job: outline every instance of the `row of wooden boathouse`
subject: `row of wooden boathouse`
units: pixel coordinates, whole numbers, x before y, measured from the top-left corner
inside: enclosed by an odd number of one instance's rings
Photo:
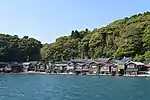
[[[149,72],[150,66],[149,64],[145,64],[141,62],[134,62],[131,57],[126,57],[120,60],[116,60],[107,58],[100,58],[97,60],[93,60],[89,59],[85,60],[75,60],[59,62],[57,62],[53,63],[49,62],[44,63],[46,62],[33,61],[21,63],[8,63],[0,62],[0,72],[7,73],[12,73],[27,72],[31,71],[36,72],[45,72],[53,74],[65,73],[79,74],[85,75],[92,74],[97,75],[101,74],[116,75],[130,75],[145,74]]]
[[[35,71],[44,72],[49,69],[49,64],[37,61],[29,61],[31,62],[26,62],[22,63],[14,62],[9,63],[7,62],[0,62],[0,72],[3,73],[15,73],[24,72]]]
[[[95,60],[74,60],[67,62],[58,62],[54,64],[53,65],[52,69],[52,73],[69,73],[71,72],[77,74],[94,74],[99,75],[99,74],[116,75],[123,75],[127,74],[130,75],[145,74],[147,74],[145,73],[149,71],[149,68],[150,66],[143,64],[145,63],[139,62],[133,62],[131,57],[126,57],[128,58],[124,58],[120,60],[115,60],[107,58],[98,58],[100,59],[93,61]]]

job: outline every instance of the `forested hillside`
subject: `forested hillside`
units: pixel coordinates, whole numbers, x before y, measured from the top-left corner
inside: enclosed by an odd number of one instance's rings
[[[57,61],[75,59],[82,59],[91,58],[96,59],[100,57],[109,57],[118,59],[125,56],[129,56],[134,57],[134,60],[142,61],[143,60],[150,57],[150,12],[144,12],[146,13],[134,15],[128,18],[128,17],[121,19],[115,21],[104,27],[98,28],[91,31],[87,29],[86,29],[82,31],[74,30],[72,31],[70,36],[64,36],[57,39],[55,40],[57,41],[49,45],[48,44],[44,45],[42,49],[41,50],[41,56],[43,60],[48,60]]]
[[[26,36],[22,38],[20,38],[16,35],[12,36],[10,35],[0,34],[0,61],[8,61],[6,62],[13,61],[19,61],[34,60],[39,60],[40,58],[40,49],[42,46],[41,42],[33,38],[28,38],[30,37]]]
[[[67,60],[76,59],[90,59],[88,58],[96,59],[102,57],[107,57],[119,59],[125,56],[129,56],[134,58],[134,60],[141,61],[142,61],[147,58],[150,58],[150,12],[144,12],[146,13],[134,15],[128,18],[128,17],[121,19],[115,21],[104,27],[98,28],[95,29],[91,31],[87,29],[81,31],[75,30],[72,31],[70,36],[65,36],[57,38],[55,43],[49,44],[45,44],[42,46],[41,42],[33,38],[29,38],[28,36],[21,38],[15,35],[14,36],[2,34],[0,34],[0,61],[17,61],[36,60],[40,60],[55,61]]]

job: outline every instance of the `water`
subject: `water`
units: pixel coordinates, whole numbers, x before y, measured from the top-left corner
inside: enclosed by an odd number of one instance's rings
[[[0,100],[150,100],[150,79],[146,78],[117,77],[103,76],[70,76],[40,75],[0,75]]]

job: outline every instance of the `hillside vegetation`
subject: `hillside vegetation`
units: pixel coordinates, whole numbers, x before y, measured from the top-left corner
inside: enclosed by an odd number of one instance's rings
[[[96,59],[102,57],[107,57],[114,58],[118,59],[123,57],[126,56],[134,57],[134,60],[138,61],[142,61],[146,58],[150,58],[150,12],[144,12],[146,13],[134,15],[128,18],[128,17],[121,19],[115,21],[106,26],[101,28],[97,28],[91,31],[87,29],[86,29],[82,31],[74,30],[72,31],[70,36],[65,36],[57,38],[55,42],[49,45],[44,45],[42,49],[41,50],[41,56],[43,60],[59,61],[63,60],[80,59],[85,59],[89,58]]]
[[[91,59],[89,58],[96,59],[102,57],[107,57],[112,58],[119,59],[125,56],[127,57],[128,56],[133,57],[135,61],[142,61],[147,58],[150,58],[150,12],[144,12],[146,13],[134,15],[128,18],[128,17],[121,19],[115,21],[104,27],[98,28],[95,29],[91,31],[87,29],[81,31],[75,30],[71,32],[70,36],[65,36],[57,38],[55,43],[49,44],[45,44],[42,46],[41,42],[33,38],[29,38],[28,36],[21,38],[15,35],[14,36],[2,34],[0,34],[0,61],[26,61],[27,59],[32,60],[39,60],[54,61],[58,61],[76,59]]]
[[[30,38],[27,36],[22,37],[24,38],[20,38],[16,35],[12,36],[10,35],[0,34],[0,62],[5,61],[5,62],[18,61],[36,60],[39,60],[40,58],[40,49],[42,46],[41,42],[33,38]]]

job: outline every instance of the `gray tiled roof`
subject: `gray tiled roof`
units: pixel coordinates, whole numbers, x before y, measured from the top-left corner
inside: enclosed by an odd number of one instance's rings
[[[86,60],[86,62],[84,63],[88,64],[95,63],[95,61],[93,60]]]
[[[9,63],[1,62],[0,63],[1,64],[7,64]]]
[[[85,63],[87,61],[85,60],[71,60],[72,63]]]
[[[109,58],[98,58],[98,61],[103,62],[107,62],[111,59]]]
[[[130,62],[126,64],[131,64],[132,63],[136,65],[144,65],[144,63],[140,62]]]
[[[122,58],[121,61],[121,62],[125,62],[123,63],[130,61],[132,61],[132,57],[124,57],[126,58]]]

